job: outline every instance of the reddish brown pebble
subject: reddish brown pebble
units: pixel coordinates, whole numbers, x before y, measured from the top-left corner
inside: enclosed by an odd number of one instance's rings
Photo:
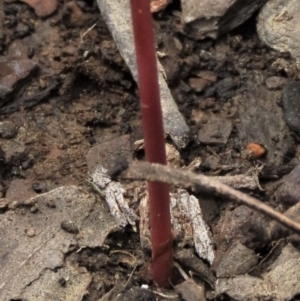
[[[150,4],[151,8],[151,9],[152,14],[153,12],[157,12],[161,10],[167,6],[167,4],[171,1],[169,0],[151,0]]]
[[[266,149],[262,146],[256,143],[249,143],[246,148],[249,152],[250,151],[252,157],[256,159],[261,157],[266,153]]]

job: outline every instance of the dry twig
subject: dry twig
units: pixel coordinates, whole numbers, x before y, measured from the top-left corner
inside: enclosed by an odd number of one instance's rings
[[[119,178],[128,179],[154,181],[168,183],[174,185],[179,185],[185,188],[193,188],[199,191],[218,196],[243,204],[264,214],[275,220],[284,226],[297,233],[300,234],[300,224],[292,220],[288,217],[276,211],[272,208],[256,199],[232,188],[218,181],[203,175],[198,175],[191,172],[173,168],[168,166],[163,166],[159,164],[152,164],[145,162],[134,162],[129,165],[130,166],[119,174]]]

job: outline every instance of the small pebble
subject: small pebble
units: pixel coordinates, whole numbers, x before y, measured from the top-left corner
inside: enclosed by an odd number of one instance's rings
[[[56,208],[56,205],[54,201],[52,200],[48,200],[46,203],[46,205],[50,208]]]
[[[0,209],[6,209],[7,208],[9,203],[7,199],[2,198],[1,200],[0,198]]]
[[[60,277],[58,280],[58,283],[63,287],[67,286],[66,285],[66,279],[64,277]]]
[[[36,234],[35,229],[33,228],[29,228],[26,233],[28,237],[34,237]]]
[[[39,210],[37,206],[35,205],[31,207],[30,210],[31,213],[35,213]]]
[[[14,201],[10,204],[9,205],[9,209],[12,209],[13,210],[17,208],[19,204],[19,202],[18,201]]]
[[[74,222],[69,220],[70,221],[62,221],[61,224],[61,228],[67,232],[74,234],[77,234],[79,232],[78,228],[75,224]]]

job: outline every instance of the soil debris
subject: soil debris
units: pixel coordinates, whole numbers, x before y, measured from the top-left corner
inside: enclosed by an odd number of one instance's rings
[[[49,0],[45,1],[41,0],[21,0],[21,1],[26,3],[32,7],[37,15],[37,16],[42,17],[46,17],[54,13],[57,8],[57,0]]]

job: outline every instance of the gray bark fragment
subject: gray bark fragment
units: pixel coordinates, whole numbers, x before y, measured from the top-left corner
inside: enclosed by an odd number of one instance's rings
[[[106,207],[92,195],[74,186],[65,186],[18,203],[15,211],[8,211],[0,216],[0,301],[8,301],[12,299],[41,300],[58,300],[57,295],[59,284],[52,281],[59,275],[69,277],[70,283],[78,283],[78,287],[73,289],[68,298],[63,298],[60,300],[81,300],[86,293],[85,289],[91,281],[90,275],[85,271],[77,271],[78,266],[73,268],[64,266],[64,254],[68,252],[70,246],[89,247],[101,246],[109,233],[117,227]],[[61,228],[61,221],[73,222],[79,230],[78,234],[71,233]],[[34,215],[27,206],[36,206],[39,210]],[[35,235],[28,235],[28,229],[33,230]],[[48,207],[49,202],[55,203],[55,207]],[[54,273],[53,270],[59,268],[59,274]],[[39,288],[35,292],[32,287]],[[41,297],[41,293],[46,295]]]
[[[121,54],[129,68],[136,82],[138,78],[134,43],[133,32],[131,20],[131,13],[129,4],[129,0],[97,0],[98,5],[105,21],[116,43]],[[158,61],[160,93],[165,133],[169,134],[178,147],[182,148],[187,145],[189,129],[185,122],[174,101],[166,82],[163,68]]]

